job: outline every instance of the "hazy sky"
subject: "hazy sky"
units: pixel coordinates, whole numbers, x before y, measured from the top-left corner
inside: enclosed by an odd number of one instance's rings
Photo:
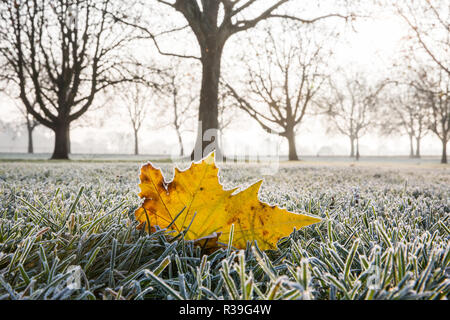
[[[354,23],[354,32],[347,27],[345,36],[334,48],[333,63],[345,69],[352,69],[366,72],[374,77],[387,75],[402,46],[402,39],[408,32],[406,25],[397,17],[385,12],[374,18],[361,20]],[[107,111],[88,111],[86,120],[81,119],[80,123],[88,123],[82,126],[77,125],[71,130],[72,151],[78,153],[131,153],[133,149],[133,139],[131,128],[123,106],[123,110]],[[314,155],[320,150],[328,147],[336,154],[349,154],[348,138],[334,134],[326,134],[322,118],[310,117],[300,125],[297,140],[298,155]],[[152,154],[161,153],[175,153],[178,149],[176,134],[172,128],[157,128],[154,117],[155,112],[148,112],[146,123],[140,134],[142,153]],[[226,152],[232,152],[236,149],[252,148],[252,146],[264,144],[268,137],[254,120],[242,115],[229,130],[225,130],[224,140]],[[379,137],[375,134],[370,134],[361,139],[361,153],[373,155],[407,155],[409,151],[408,139],[404,137]],[[24,130],[21,137],[17,137],[13,140],[10,136],[0,134],[0,152],[26,152],[26,138]],[[0,94],[0,117],[3,122],[17,122],[20,116],[10,99]],[[39,126],[35,133],[37,141],[36,152],[50,152],[53,147],[53,132]],[[439,155],[441,151],[440,141],[431,134],[422,141],[422,155]],[[192,147],[195,135],[193,131],[185,133],[185,147],[187,151]],[[226,47],[225,57],[236,48],[237,39],[233,39]],[[107,119],[100,128],[96,121],[98,115],[107,115]],[[281,152],[287,153],[287,142],[281,139]],[[118,109],[117,105],[112,109]],[[192,86],[197,90],[197,86]]]

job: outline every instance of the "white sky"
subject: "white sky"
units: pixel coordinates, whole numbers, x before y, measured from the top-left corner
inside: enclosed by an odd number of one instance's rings
[[[344,68],[348,68],[367,72],[375,78],[385,76],[389,70],[400,50],[402,38],[408,33],[408,29],[403,22],[393,15],[384,14],[376,18],[361,20],[354,23],[356,32],[351,32],[348,27],[344,42],[340,41],[335,48],[334,63]],[[107,112],[108,119],[102,127],[86,126],[74,128],[71,134],[73,152],[86,153],[131,153],[133,149],[133,138],[128,120],[124,117],[125,107],[122,111],[118,110],[114,113]],[[297,149],[300,155],[314,155],[323,147],[331,147],[335,154],[346,155],[350,152],[348,138],[334,134],[327,135],[321,119],[311,117],[300,125],[297,141]],[[151,118],[152,112],[148,112],[147,122],[140,135],[141,143],[141,152],[146,154],[175,153],[178,149],[175,131],[171,128],[155,129],[155,119]],[[264,144],[267,137],[255,121],[243,116],[230,129],[225,131],[224,141],[226,151],[233,152],[238,144],[243,150],[247,147]],[[409,151],[408,139],[404,137],[378,137],[374,134],[370,134],[361,139],[361,154],[366,155],[407,155]],[[0,152],[26,152],[26,138],[23,131],[22,136],[13,140],[9,137],[0,134]],[[9,98],[0,95],[0,118],[5,122],[11,122],[18,121],[19,115]],[[40,126],[35,133],[39,140],[35,149],[39,152],[50,152],[53,147],[53,136],[52,132]],[[422,155],[439,155],[441,151],[440,141],[431,134],[422,141]],[[185,137],[185,149],[189,150],[193,144],[195,132],[186,132]],[[97,111],[88,111],[87,117],[95,120]],[[287,154],[287,142],[282,140],[281,151]],[[233,51],[233,42],[227,44],[226,50]],[[100,111],[104,117],[106,111]]]

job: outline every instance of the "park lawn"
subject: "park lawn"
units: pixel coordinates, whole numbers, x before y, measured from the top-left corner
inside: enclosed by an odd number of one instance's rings
[[[322,217],[323,222],[292,233],[279,241],[277,250],[263,252],[249,249],[240,252],[229,249],[220,250],[209,256],[205,255],[189,241],[169,236],[162,231],[149,235],[136,230],[133,213],[142,201],[137,197],[140,162],[0,162],[0,299],[285,299],[441,299],[450,296],[450,170],[448,166],[436,165],[369,164],[313,162],[282,163],[276,174],[266,176],[259,195],[261,200],[282,206],[293,212],[304,212]],[[254,164],[222,164],[219,178],[226,188],[237,186],[246,187],[261,178],[261,166]],[[171,163],[160,163],[169,180],[173,172]],[[80,274],[80,282],[70,286],[73,272]]]

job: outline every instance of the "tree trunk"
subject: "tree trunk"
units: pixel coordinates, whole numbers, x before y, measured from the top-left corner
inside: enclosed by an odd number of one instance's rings
[[[51,159],[69,159],[69,137],[68,139],[69,131],[69,124],[64,122],[59,122],[56,126],[53,130],[54,130],[55,136],[55,140],[54,151],[52,156]]]
[[[223,140],[223,129],[221,128],[219,128],[218,133],[218,141],[219,145],[222,149],[220,150],[223,150],[223,145],[224,147]]]
[[[358,162],[360,158],[359,145],[359,138],[356,138],[356,159]]]
[[[220,72],[221,60],[223,45],[219,43],[218,39],[214,37],[210,37],[207,45],[202,48],[202,82],[200,96],[200,100],[197,136],[195,146],[191,155],[191,159],[198,161],[214,150],[216,150],[216,159],[222,159],[222,155],[218,143],[218,131],[219,127],[218,118],[218,95]]]
[[[447,164],[447,142],[449,141],[443,140],[442,141],[443,147],[442,151],[442,155],[441,162],[443,164]]]
[[[355,141],[354,137],[350,137],[350,143],[351,147],[350,156],[352,159],[355,155],[355,149],[354,145]]]
[[[409,157],[412,158],[414,158],[414,151],[413,140],[413,136],[411,135],[409,135],[410,141],[410,153]]]
[[[420,144],[421,140],[420,138],[416,138],[416,153],[415,157],[417,158],[421,158],[420,151]]]
[[[134,130],[134,155],[139,155],[138,137],[138,130]]]
[[[298,161],[299,159],[296,150],[295,137],[295,133],[293,129],[291,129],[286,133],[286,137],[288,141],[289,145],[289,161]]]
[[[32,154],[34,153],[33,138],[33,127],[29,125],[27,125],[28,137],[28,154]]]

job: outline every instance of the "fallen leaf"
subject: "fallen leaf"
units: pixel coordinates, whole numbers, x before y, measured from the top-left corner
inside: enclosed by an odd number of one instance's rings
[[[258,193],[263,180],[257,182],[245,190],[235,194],[237,188],[225,191],[219,181],[219,171],[214,162],[214,152],[200,162],[192,164],[185,172],[175,168],[175,174],[172,182],[166,182],[160,169],[156,168],[150,163],[142,166],[139,186],[141,191],[138,196],[145,199],[141,207],[135,211],[135,216],[141,226],[146,225],[146,231],[155,231],[154,226],[158,225],[161,229],[168,228],[177,234],[187,229],[184,239],[195,240],[221,232],[223,236],[222,241],[227,244],[231,227],[234,223],[234,231],[233,246],[239,249],[245,249],[247,241],[256,240],[261,250],[275,249],[277,241],[281,238],[289,235],[294,228],[298,229],[319,222],[319,218],[307,215],[294,213],[265,203],[258,200]]]

